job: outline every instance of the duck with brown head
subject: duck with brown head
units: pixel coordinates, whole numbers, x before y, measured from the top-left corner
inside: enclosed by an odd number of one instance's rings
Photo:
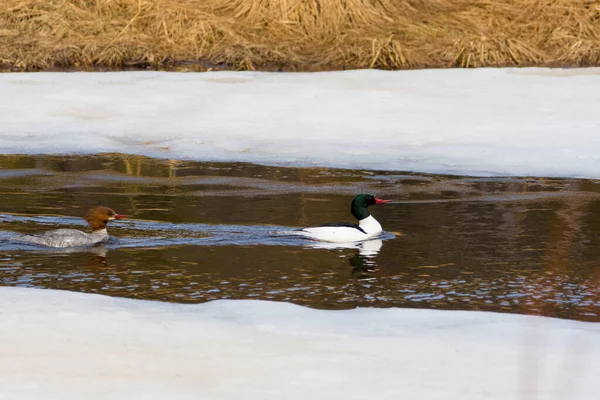
[[[112,220],[116,219],[127,218],[128,216],[119,214],[107,207],[99,206],[91,209],[85,214],[84,219],[92,229],[92,233],[88,233],[73,229],[58,229],[31,235],[23,235],[16,238],[20,242],[24,242],[49,247],[62,248],[67,247],[88,246],[106,242],[110,239],[107,230],[107,223]]]

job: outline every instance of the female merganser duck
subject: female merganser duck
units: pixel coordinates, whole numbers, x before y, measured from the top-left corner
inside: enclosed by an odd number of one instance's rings
[[[44,232],[40,234],[24,235],[18,237],[18,241],[50,247],[64,248],[65,247],[85,246],[108,242],[109,238],[106,226],[108,221],[116,219],[127,218],[127,216],[118,214],[110,208],[99,206],[89,210],[84,217],[86,221],[92,229],[92,234],[73,229],[60,229]]]
[[[358,224],[342,223],[331,223],[316,227],[303,228],[297,231],[297,234],[317,240],[329,242],[345,243],[363,241],[374,237],[378,235],[382,232],[382,228],[378,221],[369,213],[368,207],[372,205],[387,203],[391,201],[379,199],[369,194],[359,194],[352,199],[351,208],[351,213],[359,222]]]

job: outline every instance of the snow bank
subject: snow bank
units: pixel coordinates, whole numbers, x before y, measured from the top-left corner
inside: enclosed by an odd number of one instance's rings
[[[360,309],[348,311],[321,311],[289,304],[263,301],[218,301],[196,305],[181,305],[48,290],[0,288],[0,398],[13,399],[160,399],[464,399],[597,399],[597,378],[600,374],[600,325],[588,323],[527,316],[476,312],[395,309]]]
[[[245,161],[270,164],[364,168],[479,175],[529,175],[600,178],[600,69],[537,69],[424,70],[387,72],[370,70],[320,73],[267,73],[245,72],[171,73],[152,72],[0,74],[0,153],[124,152],[160,157],[206,161]]]

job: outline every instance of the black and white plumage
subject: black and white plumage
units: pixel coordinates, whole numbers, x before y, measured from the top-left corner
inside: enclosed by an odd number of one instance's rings
[[[329,242],[344,243],[363,241],[377,236],[382,232],[382,228],[378,221],[369,213],[368,207],[372,205],[381,204],[390,202],[390,200],[385,200],[379,199],[369,194],[359,194],[352,199],[351,208],[351,213],[358,220],[358,224],[342,223],[331,223],[320,226],[303,228],[294,233],[316,240]]]

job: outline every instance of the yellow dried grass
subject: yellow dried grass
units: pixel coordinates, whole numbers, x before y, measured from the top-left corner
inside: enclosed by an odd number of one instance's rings
[[[89,69],[108,68],[205,69],[210,68],[308,70],[367,68],[473,67],[494,66],[579,66],[600,65],[600,0],[228,0],[1,0],[0,5],[0,70],[44,70],[58,68]]]

